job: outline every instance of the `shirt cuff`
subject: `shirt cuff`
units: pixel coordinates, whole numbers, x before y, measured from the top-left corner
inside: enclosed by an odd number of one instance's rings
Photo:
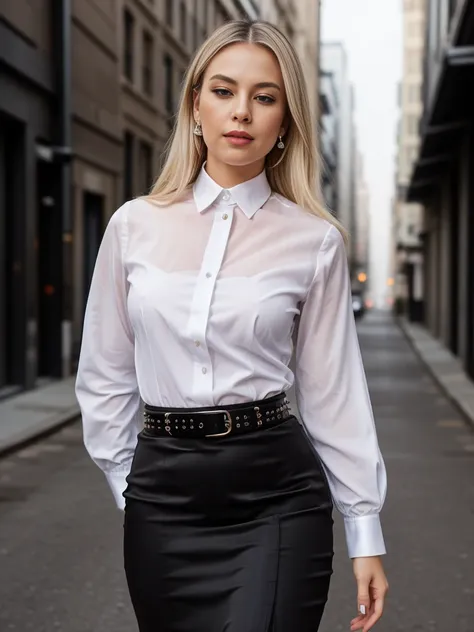
[[[348,552],[350,558],[384,555],[386,551],[379,514],[370,514],[372,515],[344,517],[345,532]]]
[[[126,478],[128,475],[128,471],[120,471],[118,472],[105,472],[106,479],[112,491],[116,504],[119,509],[124,510],[125,506],[125,498],[123,497],[123,493],[127,486]]]

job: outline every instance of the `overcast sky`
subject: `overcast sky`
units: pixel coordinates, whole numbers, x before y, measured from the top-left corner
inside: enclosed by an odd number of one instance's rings
[[[370,193],[371,239],[371,270],[373,295],[379,306],[384,299],[387,288],[389,235],[392,197],[394,192],[394,163],[396,152],[396,128],[399,114],[397,103],[397,87],[402,71],[402,0],[322,0],[322,41],[341,41],[347,50],[350,78],[355,87],[356,111],[355,115],[358,143],[364,158],[366,176]]]

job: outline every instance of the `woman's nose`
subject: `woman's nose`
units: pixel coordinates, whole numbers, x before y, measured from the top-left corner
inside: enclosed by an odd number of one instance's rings
[[[233,120],[236,121],[247,122],[247,123],[251,121],[251,114],[249,109],[247,105],[242,104],[235,110],[232,116]]]

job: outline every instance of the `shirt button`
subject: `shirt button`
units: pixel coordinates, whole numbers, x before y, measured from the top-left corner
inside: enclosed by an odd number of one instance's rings
[[[195,340],[195,345],[196,347],[200,347],[201,344],[199,340]]]
[[[229,219],[228,218],[228,213],[227,215],[226,213],[222,215],[222,218],[225,220]]]
[[[223,200],[228,201],[230,198],[230,194],[226,191],[223,196]]]
[[[207,369],[206,367],[202,367],[202,373],[205,374],[207,373]]]
[[[212,274],[211,272],[207,272],[205,276],[207,277],[205,278],[209,278],[213,275]]]

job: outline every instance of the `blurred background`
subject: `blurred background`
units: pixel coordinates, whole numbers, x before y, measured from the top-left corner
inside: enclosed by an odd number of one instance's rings
[[[348,251],[354,309],[380,440],[389,475],[389,496],[382,516],[389,554],[386,559],[391,594],[380,630],[474,632],[474,94],[474,0],[0,0],[0,630],[128,631],[136,630],[121,567],[121,521],[100,472],[84,454],[74,384],[86,298],[99,244],[109,217],[124,201],[147,191],[160,169],[161,155],[173,124],[183,74],[191,56],[208,34],[228,19],[247,17],[268,19],[282,29],[294,43],[303,61],[323,162],[323,190],[326,203],[352,234]],[[347,629],[356,607],[356,593],[337,515],[334,585],[323,625],[324,632]]]

